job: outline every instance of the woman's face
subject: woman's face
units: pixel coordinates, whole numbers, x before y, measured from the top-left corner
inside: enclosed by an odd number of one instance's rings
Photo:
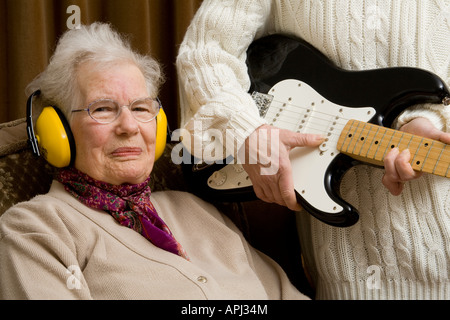
[[[74,166],[79,170],[98,180],[117,185],[125,183],[137,184],[144,181],[149,175],[153,167],[155,147],[156,124],[155,120],[145,123],[140,122],[135,119],[128,108],[122,108],[120,116],[110,124],[101,124],[92,119],[87,112],[78,112],[73,114],[71,124],[76,146],[76,156]],[[143,74],[135,65],[127,63],[118,64],[100,71],[93,68],[90,62],[80,65],[78,76],[78,81],[85,104],[74,108],[83,108],[93,101],[106,98],[116,100],[121,106],[129,105],[132,101],[149,96]]]

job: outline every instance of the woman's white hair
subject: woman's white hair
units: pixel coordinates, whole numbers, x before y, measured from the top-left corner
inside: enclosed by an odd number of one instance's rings
[[[27,87],[26,91],[28,95],[39,89],[41,93],[40,98],[36,102],[38,106],[52,105],[60,108],[70,122],[72,108],[79,108],[83,102],[77,80],[78,67],[85,62],[93,62],[95,67],[103,68],[119,62],[129,62],[134,64],[140,69],[146,80],[148,93],[153,97],[157,96],[164,79],[161,67],[157,61],[148,55],[142,55],[132,50],[129,41],[112,28],[109,24],[97,22],[87,26],[83,25],[79,28],[66,31],[59,40],[54,53],[46,69],[33,80]]]

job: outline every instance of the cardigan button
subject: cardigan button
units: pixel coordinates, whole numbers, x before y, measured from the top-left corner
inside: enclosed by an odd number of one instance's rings
[[[207,278],[203,276],[199,276],[197,279],[198,282],[205,283],[207,282]]]

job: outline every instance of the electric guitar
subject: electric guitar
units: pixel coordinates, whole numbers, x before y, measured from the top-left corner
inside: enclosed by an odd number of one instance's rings
[[[409,149],[411,153],[411,165],[416,170],[450,178],[450,146],[440,142],[398,131],[389,128],[397,116],[407,107],[421,103],[437,103],[450,104],[450,94],[446,85],[439,77],[422,69],[402,67],[357,71],[348,71],[337,67],[319,51],[302,40],[280,35],[273,35],[254,41],[247,51],[247,63],[251,84],[250,91],[262,115],[270,125],[296,132],[321,134],[327,138],[319,148],[295,148],[289,153],[294,174],[294,183],[298,201],[311,215],[328,224],[342,227],[354,225],[359,219],[358,210],[342,199],[339,190],[342,177],[353,166],[364,163],[383,167],[383,159],[392,148]],[[256,199],[251,182],[241,164],[211,164],[198,163],[184,167],[185,175],[193,187],[193,192],[206,199],[225,201],[243,201]]]

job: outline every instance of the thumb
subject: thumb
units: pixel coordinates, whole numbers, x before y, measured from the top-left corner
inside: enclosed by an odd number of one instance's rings
[[[441,133],[439,137],[439,141],[444,142],[442,143],[450,144],[450,133],[446,132],[441,132]]]

